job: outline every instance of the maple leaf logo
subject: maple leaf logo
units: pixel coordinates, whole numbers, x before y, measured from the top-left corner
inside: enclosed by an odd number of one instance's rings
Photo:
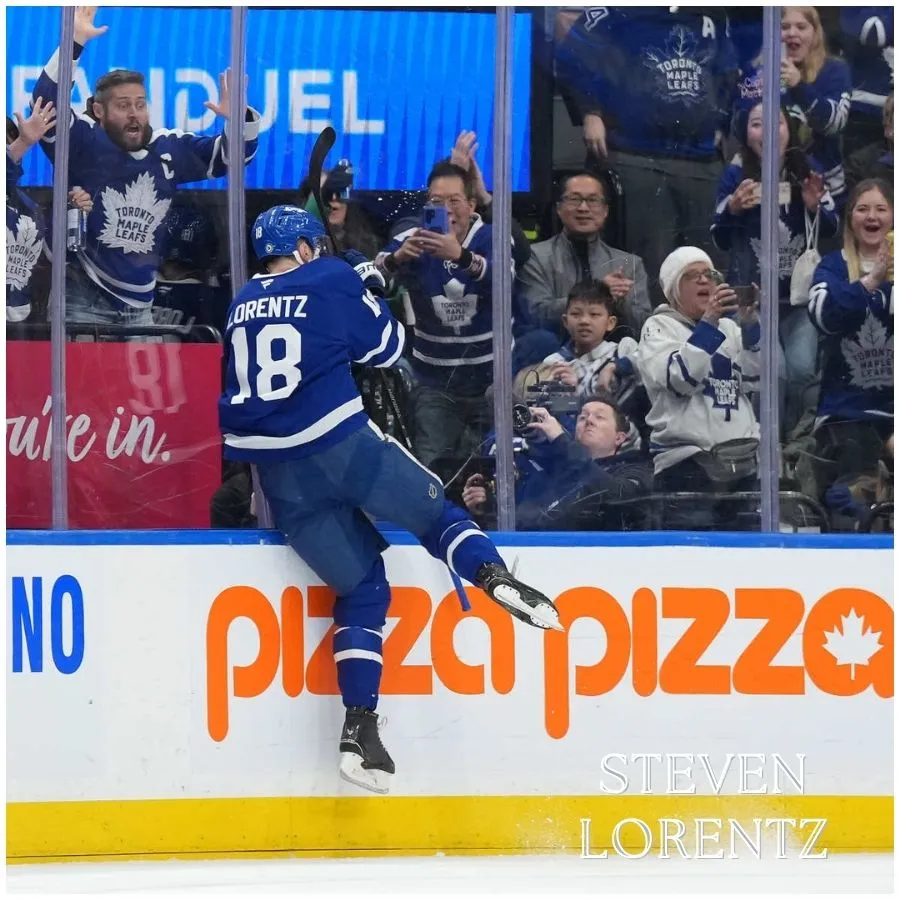
[[[866,318],[855,337],[844,338],[841,342],[841,349],[853,383],[865,389],[882,388],[891,388],[893,384],[893,337],[889,335],[887,329],[871,311],[867,310]]]
[[[7,226],[6,233],[7,250],[6,265],[6,277],[7,285],[14,290],[24,290],[28,283],[35,265],[39,258],[43,241],[39,234],[36,222],[29,216],[21,215],[14,232]]]
[[[837,665],[850,665],[851,679],[855,677],[855,669],[856,665],[867,666],[871,660],[883,647],[880,641],[881,632],[873,632],[870,627],[864,629],[864,617],[858,616],[852,607],[848,616],[841,616],[842,631],[836,627],[830,632],[825,632],[826,641],[824,646],[825,650],[835,658]]]
[[[130,184],[125,187],[124,195],[112,187],[105,188],[101,195],[106,223],[97,240],[109,247],[122,249],[126,253],[148,254],[153,252],[157,228],[162,224],[171,203],[170,199],[159,200],[152,175],[148,172],[143,172]]]
[[[662,49],[652,47],[643,49],[644,65],[656,72],[662,96],[669,99],[680,99],[690,103],[695,103],[701,100],[702,67],[710,61],[709,51],[698,49],[695,35],[685,26],[679,25],[672,29]]]
[[[789,228],[780,218],[778,224],[779,252],[779,279],[791,278],[796,263],[806,248],[805,236],[800,234],[792,237]],[[761,268],[760,263],[762,252],[762,239],[750,238],[750,244],[756,258],[758,268]]]
[[[445,327],[452,328],[458,334],[460,329],[470,325],[477,311],[479,295],[465,293],[465,285],[456,278],[452,278],[444,286],[445,295],[432,296],[433,307],[437,316]]]

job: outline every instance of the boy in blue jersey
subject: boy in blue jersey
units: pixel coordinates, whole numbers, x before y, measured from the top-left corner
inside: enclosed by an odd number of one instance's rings
[[[175,130],[151,130],[143,74],[118,68],[99,77],[87,115],[71,115],[69,172],[62,176],[87,190],[95,204],[87,219],[87,243],[67,269],[66,316],[69,322],[111,324],[153,324],[151,309],[154,298],[164,222],[178,185],[224,176],[228,171],[229,127],[219,136],[200,136]],[[77,7],[75,18],[75,60],[90,40],[104,34],[107,26],[94,26],[95,7]],[[33,97],[57,102],[60,47],[45,66],[34,87]],[[250,163],[256,152],[260,115],[248,106],[243,131],[245,161]],[[229,107],[227,77],[222,75],[218,102],[207,101],[204,106],[227,120]],[[41,141],[42,150],[54,162],[56,133],[54,128]]]
[[[390,367],[403,352],[404,328],[366,285],[384,286],[378,271],[366,260],[354,269],[342,259],[321,255],[325,229],[314,216],[295,206],[277,206],[260,215],[253,228],[253,245],[266,270],[241,289],[229,308],[224,339],[228,358],[225,391],[218,405],[227,459],[255,463],[275,524],[301,558],[335,592],[333,649],[346,716],[340,744],[342,778],[369,790],[386,793],[396,767],[380,740],[376,710],[382,667],[382,633],[391,596],[381,554],[388,545],[368,516],[388,521],[415,534],[430,553],[518,617],[535,626],[560,629],[557,611],[548,598],[512,577],[490,539],[458,508],[445,499],[441,482],[368,419],[350,371],[351,363]]]

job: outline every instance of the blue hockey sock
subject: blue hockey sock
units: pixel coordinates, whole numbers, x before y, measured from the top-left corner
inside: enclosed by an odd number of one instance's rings
[[[471,520],[463,510],[449,501],[445,501],[444,508],[439,518],[427,533],[420,537],[422,544],[432,555],[446,563],[451,570],[472,583],[476,584],[476,574],[481,565],[488,562],[504,565],[503,561],[491,539]]]
[[[333,639],[333,651],[337,670],[338,682],[345,707],[358,706],[376,709],[382,669],[382,631],[358,626],[344,626],[336,629]]]
[[[364,579],[348,593],[337,598],[334,608],[335,633],[333,639],[333,650],[339,686],[345,707],[362,706],[373,710],[377,707],[382,669],[382,633],[390,600],[390,593],[382,557],[379,555]]]

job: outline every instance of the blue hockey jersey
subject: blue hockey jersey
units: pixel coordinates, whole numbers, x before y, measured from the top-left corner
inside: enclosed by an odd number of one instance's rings
[[[6,203],[7,221],[6,244],[6,321],[19,322],[27,318],[31,310],[30,282],[36,265],[44,248],[45,227],[43,218],[37,206],[18,185],[23,172],[21,165],[15,162],[7,152],[6,167]]]
[[[89,116],[72,114],[68,187],[80,186],[88,192],[95,204],[87,220],[87,246],[77,256],[87,276],[126,307],[144,308],[154,300],[156,273],[159,266],[162,225],[178,185],[222,176],[227,173],[227,126],[223,135],[201,136],[176,130],[155,130],[146,148],[129,153],[112,142],[98,123]],[[58,50],[42,71],[33,89],[33,97],[58,102]],[[245,159],[248,163],[256,154],[260,115],[255,110],[247,110],[250,121],[244,122]],[[55,157],[55,128],[41,140],[41,146],[52,162]]]
[[[415,318],[411,364],[417,378],[428,385],[468,396],[482,395],[493,378],[492,285],[491,279],[492,229],[476,215],[462,246],[473,253],[473,262],[466,271],[455,264],[426,254],[400,266],[394,277],[408,290]],[[417,229],[411,228],[398,234],[376,258],[376,265],[382,268],[385,257],[394,252]]]
[[[844,54],[850,65],[852,76],[851,106],[853,110],[880,120],[885,100],[893,91],[893,7],[848,6],[841,7],[840,21]]]
[[[385,303],[371,295],[351,266],[336,257],[323,257],[279,275],[258,275],[242,288],[229,307],[225,336],[227,363],[225,389],[218,406],[226,458],[253,462],[303,458],[330,447],[368,423],[361,397],[351,374],[351,362],[377,367],[389,367],[399,358],[404,346],[404,327],[392,317]]]
[[[870,294],[861,282],[850,283],[847,263],[842,250],[826,256],[817,267],[810,292],[809,313],[816,328],[824,337],[824,357],[821,391],[818,410],[819,419],[853,420],[893,419],[893,282],[886,282]]]
[[[644,155],[705,159],[716,157],[716,130],[726,131],[733,87],[738,65],[735,50],[729,36],[728,21],[723,9],[701,13],[682,8],[672,11],[659,7],[593,7],[583,12],[556,50],[557,81],[573,100],[580,114],[599,112],[605,121],[609,149]]]
[[[727,282],[732,285],[760,284],[761,233],[761,207],[757,206],[735,215],[728,210],[728,203],[735,189],[745,179],[739,155],[725,170],[720,181],[714,219],[710,230],[714,241],[719,248],[728,252]],[[808,214],[798,187],[792,187],[790,203],[779,207],[779,246],[778,255],[779,297],[782,302],[789,302],[791,277],[796,262],[806,249],[806,218]],[[838,232],[838,218],[833,200],[827,190],[819,205],[819,240],[832,237]],[[810,169],[821,173],[821,167],[810,159]]]
[[[850,71],[846,63],[841,60],[828,58],[816,80],[810,84],[801,82],[795,87],[782,90],[782,101],[792,114],[796,115],[808,124],[813,134],[809,152],[823,167],[826,184],[838,208],[841,209],[846,198],[846,185],[842,156],[841,135],[847,123],[850,107],[851,83]]]

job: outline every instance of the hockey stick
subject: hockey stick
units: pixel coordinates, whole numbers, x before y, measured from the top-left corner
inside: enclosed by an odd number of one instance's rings
[[[336,142],[336,133],[333,127],[326,126],[317,138],[310,156],[307,178],[327,235],[331,243],[333,252],[338,254],[338,245],[328,219],[328,213],[322,201],[321,190],[321,176],[325,159]],[[378,369],[378,374],[393,410],[405,444],[408,450],[412,451],[412,444],[401,413],[398,402],[388,377],[382,369]]]

